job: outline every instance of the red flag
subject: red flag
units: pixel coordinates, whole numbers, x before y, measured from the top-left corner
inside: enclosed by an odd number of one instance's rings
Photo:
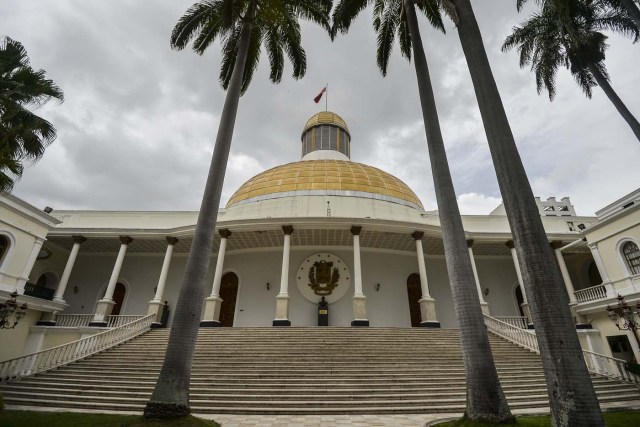
[[[322,97],[322,96],[326,91],[327,90],[326,86],[325,86],[318,95],[314,98],[314,102],[318,104]]]

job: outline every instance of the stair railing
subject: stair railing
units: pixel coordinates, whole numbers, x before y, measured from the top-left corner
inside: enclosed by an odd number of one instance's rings
[[[157,315],[151,314],[126,324],[88,337],[55,347],[12,359],[0,362],[0,382],[6,381],[31,375],[56,368],[87,357],[129,340],[149,330]]]
[[[626,361],[583,349],[583,358],[589,371],[596,374],[610,378],[636,384],[640,384],[640,376],[628,371],[625,367]],[[511,342],[538,354],[540,353],[535,332],[519,328],[490,316],[484,314],[485,323],[487,330]]]

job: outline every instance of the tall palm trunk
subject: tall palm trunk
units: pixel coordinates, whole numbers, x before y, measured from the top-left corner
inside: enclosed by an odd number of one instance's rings
[[[473,420],[493,422],[504,422],[514,420],[499,381],[491,350],[478,295],[463,226],[450,173],[427,63],[422,43],[415,11],[412,0],[403,0],[414,53],[414,61],[425,128],[445,251],[447,267],[461,340],[467,383],[467,399],[466,416]]]
[[[633,20],[638,28],[640,28],[640,9],[634,0],[621,0],[622,5],[624,6],[632,20]]]
[[[574,323],[569,310],[564,284],[545,233],[537,206],[516,146],[490,66],[470,0],[453,0],[458,18],[458,32],[472,79],[508,219],[514,239],[540,349],[554,426],[602,426],[604,423],[590,377],[584,362]]]
[[[637,139],[640,141],[640,123],[628,109],[611,86],[607,79],[593,63],[589,63],[588,68],[598,84],[615,107],[631,128]]]
[[[206,281],[222,189],[231,143],[241,90],[242,80],[249,48],[255,5],[253,0],[241,31],[235,65],[227,92],[197,223],[176,308],[172,327],[163,365],[151,398],[147,403],[144,414],[148,418],[175,418],[189,415],[189,393],[190,377],[205,291]]]

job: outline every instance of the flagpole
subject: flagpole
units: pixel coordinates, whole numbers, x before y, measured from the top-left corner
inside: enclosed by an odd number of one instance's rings
[[[328,81],[326,84],[326,88],[325,105],[325,111],[328,111]]]

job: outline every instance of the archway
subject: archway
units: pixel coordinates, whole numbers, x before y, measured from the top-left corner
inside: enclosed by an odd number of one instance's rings
[[[600,285],[603,281],[600,274],[596,264],[595,261],[591,261],[590,265],[589,263],[588,271],[587,271],[590,287],[596,286]]]
[[[411,327],[419,327],[421,322],[421,313],[419,300],[421,299],[422,295],[421,288],[420,277],[418,273],[413,273],[408,276],[407,281],[407,291],[411,321]]]
[[[524,299],[521,287],[518,285],[515,290],[515,294],[519,313],[520,313],[520,316],[525,317],[522,305],[524,303]]]
[[[223,301],[220,310],[220,322],[222,327],[232,327],[234,319],[239,280],[237,275],[233,272],[229,272],[224,274],[221,280],[220,291],[220,297]]]
[[[111,315],[119,315],[123,305],[126,292],[126,288],[123,283],[117,282],[113,295],[113,300],[115,304],[111,313]]]

